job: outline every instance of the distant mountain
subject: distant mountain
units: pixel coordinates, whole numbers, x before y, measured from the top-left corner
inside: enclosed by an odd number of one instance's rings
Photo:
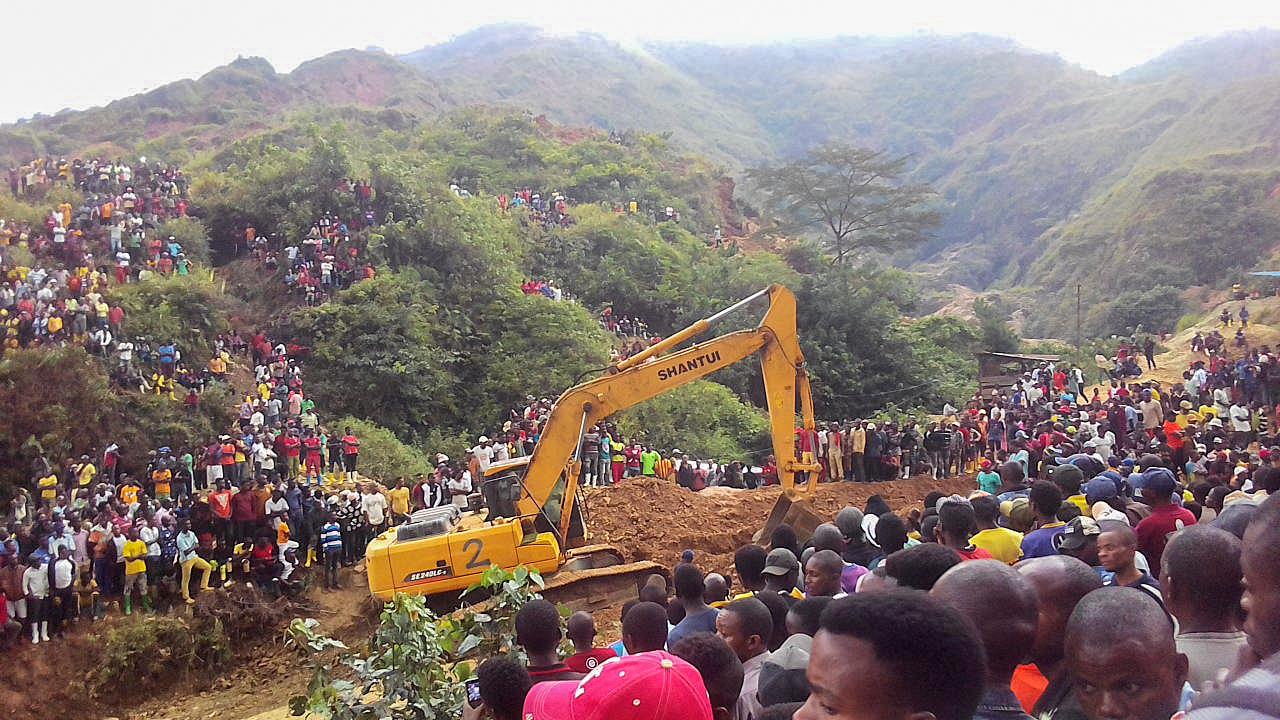
[[[744,165],[774,154],[770,133],[742,108],[739,99],[724,97],[669,64],[640,49],[627,48],[598,35],[583,33],[567,36],[552,35],[524,25],[500,25],[476,30],[444,43],[401,56],[406,63],[421,70],[461,104],[500,104],[535,111],[558,123],[615,130],[638,129],[671,133],[678,142],[732,165]]]
[[[1261,29],[1252,31],[1235,32],[1213,37],[1199,39],[1177,47],[1148,62],[1126,71],[1120,75],[1121,79],[1137,82],[1145,82],[1175,78],[1187,78],[1206,84],[1223,85],[1261,77],[1280,75],[1280,30]]]
[[[291,112],[322,107],[347,106],[401,109],[426,115],[454,106],[429,79],[385,53],[347,50],[305,62],[291,73],[279,74],[265,59],[241,57],[194,80],[179,80],[151,91],[82,111],[68,111],[16,124],[0,126],[0,160],[11,162],[42,153],[57,155],[92,152],[108,155],[150,147],[154,151],[188,153],[222,146],[244,135],[270,128]]]
[[[653,44],[634,49],[592,34],[558,36],[520,25],[487,27],[397,58],[377,52],[345,51],[325,56],[280,75],[260,59],[240,59],[193,81],[182,81],[99,108],[0,127],[0,160],[101,149],[105,152],[158,148],[191,153],[270,127],[291,113],[350,107],[386,112],[388,125],[472,105],[515,107],[566,125],[668,133],[677,144],[721,163],[729,172],[799,154],[831,137],[912,157],[914,179],[934,184],[947,206],[942,227],[926,246],[897,260],[945,284],[1008,290],[1027,298],[1030,334],[1061,331],[1061,313],[1044,312],[1074,297],[1074,284],[1085,284],[1110,297],[1128,288],[1140,268],[1160,268],[1169,284],[1219,284],[1280,246],[1280,227],[1273,227],[1280,167],[1280,31],[1241,33],[1191,43],[1112,79],[1008,41],[979,35],[861,38],[739,47],[698,44]]]

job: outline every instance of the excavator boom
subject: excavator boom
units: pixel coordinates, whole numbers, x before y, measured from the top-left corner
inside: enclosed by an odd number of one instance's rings
[[[755,354],[759,354],[770,420],[770,432],[783,493],[781,517],[787,517],[792,503],[811,500],[820,468],[811,455],[798,456],[795,441],[797,409],[802,417],[802,426],[807,432],[816,429],[808,378],[796,328],[796,301],[791,291],[777,283],[729,307],[616,364],[609,373],[565,391],[555,403],[528,464],[519,511],[522,516],[543,512],[568,537],[569,517],[576,493],[577,461],[583,431],[611,415],[704,377]],[[757,328],[733,332],[665,354],[684,342],[705,333],[730,314],[767,295],[769,308]]]
[[[523,565],[553,574],[547,591],[575,606],[634,595],[635,583],[654,573],[670,576],[668,569],[649,561],[626,563],[620,551],[606,546],[569,547],[587,534],[576,507],[583,437],[588,428],[618,412],[700,379],[750,356],[759,354],[770,418],[770,432],[783,493],[758,538],[767,537],[778,522],[790,522],[800,534],[808,534],[822,520],[808,509],[820,468],[810,453],[798,454],[795,439],[797,410],[804,430],[812,433],[815,423],[808,378],[797,335],[795,296],[777,283],[612,366],[606,374],[566,390],[554,404],[531,457],[493,465],[486,474],[486,499],[492,495],[488,520],[447,507],[417,512],[408,524],[386,531],[369,544],[366,567],[371,593],[386,600],[398,592],[437,595],[465,590],[492,564],[508,568]],[[678,350],[680,345],[710,330],[728,315],[767,295],[770,306],[757,327],[728,333]],[[504,491],[518,484],[518,499]],[[585,583],[591,591],[575,593]]]

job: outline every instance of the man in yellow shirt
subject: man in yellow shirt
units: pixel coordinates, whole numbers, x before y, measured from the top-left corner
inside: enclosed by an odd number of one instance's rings
[[[125,574],[123,590],[123,605],[125,614],[129,615],[132,611],[132,593],[136,588],[145,607],[150,608],[150,604],[147,593],[146,570],[146,558],[148,551],[147,544],[140,540],[137,528],[131,528],[128,533],[128,539],[122,548],[122,554],[125,560]]]
[[[969,539],[971,544],[987,551],[994,558],[1011,566],[1019,561],[1023,555],[1021,547],[1023,534],[997,525],[997,518],[999,514],[999,503],[995,497],[987,495],[972,498],[971,502],[979,531]]]
[[[55,472],[51,471],[46,475],[39,478],[36,483],[39,490],[42,503],[52,506],[56,500],[58,491],[58,479]]]
[[[161,466],[153,470],[151,478],[155,495],[156,501],[170,499],[171,493],[172,470],[165,466]]]
[[[77,475],[79,487],[84,488],[89,487],[93,482],[97,474],[97,469],[94,463],[90,459],[88,455],[82,455],[80,461],[77,471]]]
[[[410,491],[406,484],[405,478],[401,477],[396,482],[396,486],[387,492],[392,514],[392,524],[399,524],[407,520],[410,513]]]

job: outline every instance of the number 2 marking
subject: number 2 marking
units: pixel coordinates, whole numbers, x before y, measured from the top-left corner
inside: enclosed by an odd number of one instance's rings
[[[474,547],[474,551],[471,555],[465,567],[467,569],[475,569],[487,567],[491,565],[491,561],[487,559],[481,560],[479,558],[484,546],[483,540],[474,538],[468,540],[464,543],[463,550],[464,554]]]

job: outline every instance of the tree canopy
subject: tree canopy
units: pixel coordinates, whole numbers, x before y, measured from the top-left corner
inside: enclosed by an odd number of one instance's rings
[[[940,223],[940,214],[929,205],[935,194],[928,185],[906,182],[908,157],[897,157],[835,141],[830,141],[810,149],[802,158],[781,164],[761,166],[748,171],[748,177],[760,188],[769,208],[792,227],[822,233],[835,264],[873,251],[890,251],[924,242],[927,231]]]

